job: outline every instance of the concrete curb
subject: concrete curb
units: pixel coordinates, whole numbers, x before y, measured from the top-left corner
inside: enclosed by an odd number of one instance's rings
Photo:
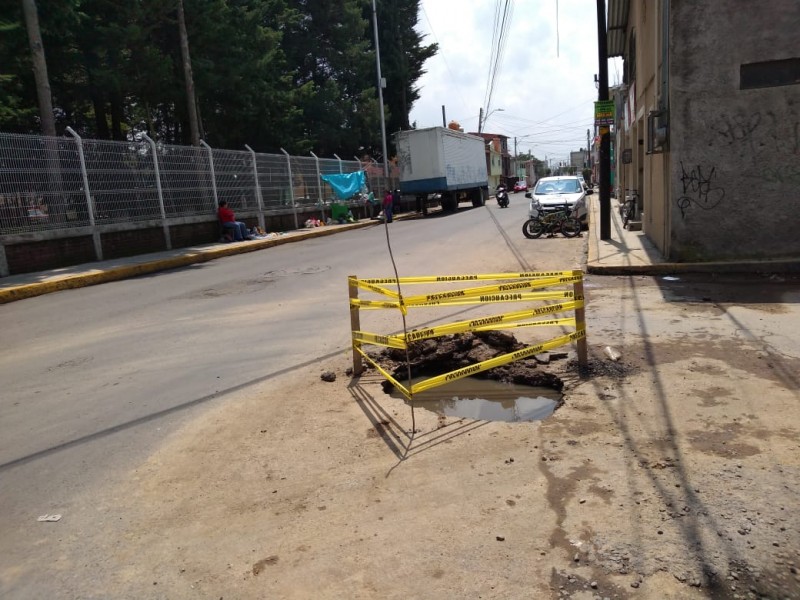
[[[600,231],[599,198],[594,197],[598,199],[590,203],[589,217],[590,221],[588,233],[589,237],[586,270],[588,274],[605,275],[648,275],[653,276],[683,273],[732,273],[746,274],[769,273],[800,273],[800,259],[792,259],[702,262],[692,263],[660,262],[652,262],[652,249],[645,252],[644,245],[651,245],[648,240],[641,240],[638,232],[629,232],[623,227],[616,210],[612,207],[611,214],[611,223],[618,239],[616,243],[625,247],[635,264],[624,264],[616,257],[600,259],[600,243],[607,243],[600,240]]]
[[[768,273],[800,273],[800,260],[774,261],[711,262],[705,263],[656,263],[649,265],[604,265],[588,260],[587,265],[587,272],[591,274],[604,275],[666,275],[680,273],[736,273],[745,274]]]

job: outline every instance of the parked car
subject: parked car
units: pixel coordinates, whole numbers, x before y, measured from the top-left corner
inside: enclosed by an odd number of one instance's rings
[[[525,179],[519,179],[514,185],[513,191],[516,193],[519,192],[526,192],[528,191],[528,187],[527,183]]]
[[[585,189],[578,176],[557,176],[541,178],[532,191],[525,195],[531,199],[531,209],[537,203],[543,212],[550,213],[564,209],[565,205],[571,210],[577,209],[577,217],[585,227],[587,219],[586,196],[593,193],[592,189]]]

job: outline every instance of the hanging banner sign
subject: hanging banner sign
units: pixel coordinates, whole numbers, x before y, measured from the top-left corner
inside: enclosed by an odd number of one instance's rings
[[[594,103],[595,107],[595,126],[608,126],[614,124],[615,116],[615,105],[613,100],[605,100],[603,101],[597,101]]]

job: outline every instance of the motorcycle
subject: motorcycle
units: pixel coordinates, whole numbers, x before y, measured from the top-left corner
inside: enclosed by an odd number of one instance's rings
[[[548,214],[544,213],[540,204],[535,200],[531,202],[529,214],[530,218],[523,224],[522,230],[525,237],[531,239],[538,238],[547,232],[549,238],[560,232],[564,237],[573,238],[579,236],[581,232],[581,223],[577,216],[577,209],[572,211],[566,203],[563,209]]]
[[[496,195],[496,199],[499,207],[504,208],[508,207],[509,203],[509,198],[507,190],[504,185],[497,186]]]

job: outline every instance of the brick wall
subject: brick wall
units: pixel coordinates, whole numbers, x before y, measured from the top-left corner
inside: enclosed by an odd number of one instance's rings
[[[106,233],[101,235],[101,242],[105,259],[112,259],[162,251],[167,249],[163,228],[152,228]]]
[[[29,242],[6,246],[5,251],[10,274],[15,274],[41,271],[70,266],[77,264],[95,261],[94,245],[91,236],[86,236],[34,242]]]

